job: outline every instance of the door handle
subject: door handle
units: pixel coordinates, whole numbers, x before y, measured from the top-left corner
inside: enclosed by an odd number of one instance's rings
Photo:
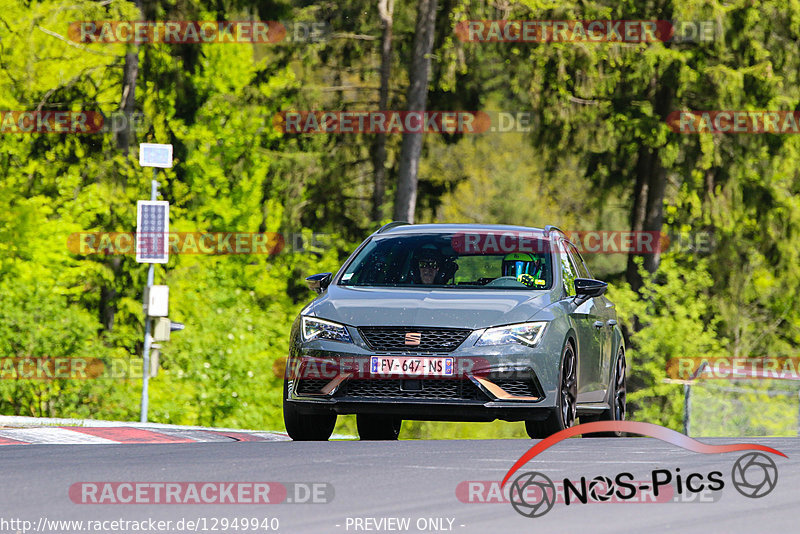
[[[607,321],[606,325],[614,327],[613,326],[617,325],[617,321],[612,319],[608,321]]]
[[[600,329],[598,328],[602,328],[604,325],[605,324],[601,321],[595,321],[594,323],[594,327]]]

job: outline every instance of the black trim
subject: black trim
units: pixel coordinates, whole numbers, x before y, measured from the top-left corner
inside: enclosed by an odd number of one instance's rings
[[[544,420],[550,415],[553,407],[539,407],[517,403],[453,401],[433,401],[417,402],[404,400],[400,402],[390,400],[377,402],[371,401],[356,401],[352,400],[323,403],[288,401],[301,413],[311,414],[334,413],[342,415],[357,414],[379,414],[396,416],[402,419],[417,420],[468,422],[490,422],[498,419],[507,421]]]
[[[394,221],[384,225],[374,233],[380,234],[385,232],[393,228],[400,226],[407,225],[412,224],[404,221],[403,221]]]

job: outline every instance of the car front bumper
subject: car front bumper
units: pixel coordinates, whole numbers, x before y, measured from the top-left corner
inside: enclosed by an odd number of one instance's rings
[[[300,413],[385,414],[407,419],[453,421],[534,420],[546,418],[555,406],[561,347],[542,343],[535,348],[519,345],[473,346],[480,331],[466,339],[458,349],[448,353],[372,352],[360,338],[356,329],[350,329],[355,341],[351,345],[322,339],[302,343],[297,335],[293,336],[285,377],[287,383],[286,398]],[[455,371],[452,377],[435,377],[381,376],[371,373],[369,364],[371,356],[399,357],[452,358]]]

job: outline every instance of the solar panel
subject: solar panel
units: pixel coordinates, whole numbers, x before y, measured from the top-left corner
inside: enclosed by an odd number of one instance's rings
[[[168,244],[169,222],[169,201],[137,201],[136,262],[141,263],[167,263],[169,254]]]

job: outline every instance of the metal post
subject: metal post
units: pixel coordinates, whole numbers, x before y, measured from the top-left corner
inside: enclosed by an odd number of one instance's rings
[[[150,368],[150,350],[152,341],[151,330],[151,322],[149,316],[145,314],[145,329],[144,340],[143,363],[143,380],[141,402],[141,409],[140,422],[147,422],[148,418],[148,387]],[[151,182],[151,201],[157,200],[158,189],[157,174],[157,168],[153,167],[153,179]],[[154,284],[154,264],[149,264],[147,279],[147,289],[145,295]]]
[[[688,383],[684,383],[684,409],[683,426],[684,434],[689,437],[690,425],[690,418],[691,406],[690,401],[691,389],[691,385]]]
[[[694,372],[684,384],[684,411],[683,426],[685,435],[689,437],[690,428],[691,406],[691,388],[694,381],[698,379],[699,376],[707,365],[707,361],[703,361],[696,371]]]

